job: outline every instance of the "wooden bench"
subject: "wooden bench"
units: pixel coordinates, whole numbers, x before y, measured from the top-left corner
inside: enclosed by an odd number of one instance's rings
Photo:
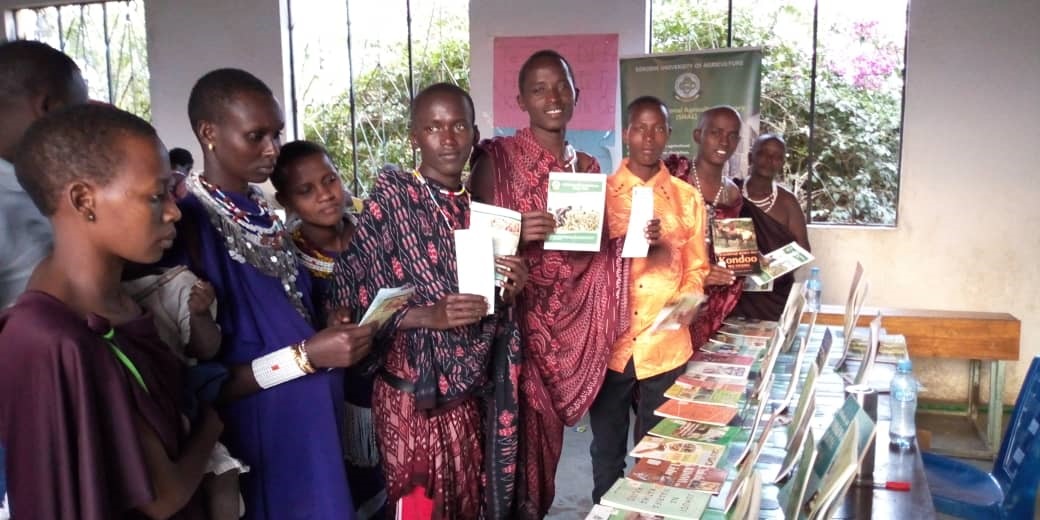
[[[968,415],[977,426],[982,361],[990,362],[990,382],[989,403],[985,424],[985,432],[981,432],[988,456],[995,455],[1002,439],[1002,409],[1006,361],[1019,361],[1021,322],[1009,313],[968,312],[863,307],[857,326],[866,326],[881,311],[884,327],[888,333],[905,335],[910,358],[969,359],[969,378],[971,387],[969,392]],[[844,305],[822,305],[816,323],[841,326],[844,318]]]

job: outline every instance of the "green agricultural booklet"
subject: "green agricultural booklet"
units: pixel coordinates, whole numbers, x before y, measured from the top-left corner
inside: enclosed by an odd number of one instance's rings
[[[544,242],[544,250],[557,250],[599,252],[604,221],[607,175],[591,173],[549,172],[547,204],[546,210],[554,216],[556,226],[554,232]]]
[[[602,498],[601,504],[625,510],[658,515],[668,519],[683,520],[699,520],[707,506],[712,494],[622,478],[618,480]]]
[[[740,431],[740,427],[717,426],[669,418],[665,418],[650,430],[649,434],[665,438],[702,443],[717,444],[725,446],[733,442]]]

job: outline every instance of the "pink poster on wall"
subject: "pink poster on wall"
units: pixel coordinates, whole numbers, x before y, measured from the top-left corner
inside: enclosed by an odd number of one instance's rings
[[[539,36],[529,37],[497,37],[494,41],[493,98],[494,128],[525,128],[528,124],[528,116],[517,107],[516,98],[518,91],[518,73],[524,61],[533,53],[545,49],[552,49],[564,56],[572,66],[580,96],[572,120],[568,126],[568,130],[589,130],[612,131],[616,124],[616,114],[618,79],[618,34],[588,34],[582,35]]]

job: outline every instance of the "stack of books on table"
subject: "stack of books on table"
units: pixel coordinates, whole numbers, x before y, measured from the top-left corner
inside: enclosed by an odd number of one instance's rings
[[[785,343],[786,330],[779,322],[735,321],[726,324],[689,362],[686,371],[665,394],[668,399],[655,413],[663,419],[629,453],[638,461],[626,477],[618,480],[587,518],[592,519],[632,519],[643,518],[688,519],[757,516],[762,477],[753,469],[766,442],[772,422],[762,420],[769,401],[767,392],[760,391],[771,387],[771,373],[779,351]]]
[[[587,518],[592,519],[692,519],[781,518],[822,518],[840,501],[836,500],[848,488],[875,428],[853,399],[845,402],[837,412],[830,408],[827,431],[814,437],[813,424],[822,419],[815,413],[818,376],[825,369],[840,384],[840,378],[826,364],[831,352],[831,331],[814,331],[812,325],[797,338],[805,303],[800,284],[792,288],[792,295],[779,322],[728,320],[716,335],[693,356],[685,372],[665,394],[668,399],[655,413],[663,418],[629,454],[638,460],[627,476],[617,481]],[[785,431],[779,443],[771,441],[770,431],[783,421]],[[769,499],[763,500],[762,485],[780,486]],[[814,359],[806,350],[810,337],[820,348]],[[772,457],[762,455],[767,447],[784,451]],[[845,349],[836,353],[845,358]]]

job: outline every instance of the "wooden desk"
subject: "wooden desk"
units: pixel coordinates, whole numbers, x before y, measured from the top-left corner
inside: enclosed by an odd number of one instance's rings
[[[979,430],[986,447],[983,457],[991,458],[995,455],[1002,437],[1003,393],[1005,382],[1005,362],[1019,360],[1021,324],[1017,318],[1007,313],[966,312],[864,307],[856,326],[867,326],[880,310],[883,320],[883,326],[888,332],[905,336],[911,358],[969,359],[969,380],[970,384],[967,416]],[[984,431],[978,427],[982,361],[990,362],[990,380],[989,405],[986,415]],[[817,319],[817,324],[843,326],[844,306],[823,305]],[[962,456],[979,456],[979,453],[946,451],[951,454]]]

